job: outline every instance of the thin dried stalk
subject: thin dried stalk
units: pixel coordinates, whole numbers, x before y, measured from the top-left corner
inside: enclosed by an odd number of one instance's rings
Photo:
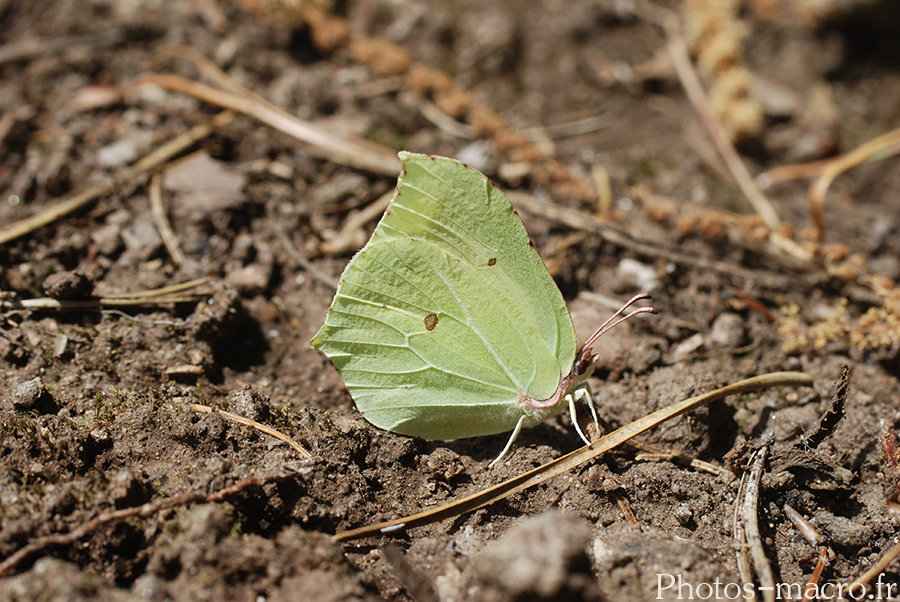
[[[163,242],[173,262],[178,266],[182,266],[186,263],[187,259],[180,247],[179,241],[170,224],[163,204],[161,186],[161,178],[159,174],[154,174],[151,179],[148,193],[152,215],[158,231]]]
[[[208,406],[197,404],[192,404],[191,409],[196,412],[207,413],[215,412],[234,422],[248,426],[282,441],[286,443],[293,449],[305,457],[312,457],[311,453],[292,438],[268,426],[248,418],[223,410],[215,410]]]
[[[247,115],[276,129],[325,151],[331,161],[384,175],[396,175],[400,170],[400,163],[392,150],[369,143],[365,144],[340,137],[293,116],[249,92],[241,94],[230,93],[208,85],[170,74],[152,74],[141,77],[130,85],[135,86],[149,83],[169,90],[188,94],[203,101]]]

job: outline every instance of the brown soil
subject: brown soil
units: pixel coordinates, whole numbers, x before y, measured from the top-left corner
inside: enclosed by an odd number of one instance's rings
[[[600,129],[554,138],[541,134],[536,148],[566,172],[547,171],[547,160],[521,155],[497,133],[478,143],[443,130],[426,118],[427,104],[403,76],[335,39],[328,52],[286,2],[0,0],[0,192],[0,229],[88,189],[220,110],[179,92],[143,86],[89,111],[81,106],[90,85],[95,95],[154,71],[199,77],[183,51],[163,56],[173,44],[189,45],[274,106],[336,132],[389,147],[476,160],[501,188],[595,216],[597,202],[566,193],[602,165],[612,184],[611,235],[520,208],[526,226],[569,303],[580,337],[589,334],[611,311],[587,291],[624,299],[650,283],[659,317],[640,317],[605,336],[593,385],[604,418],[616,428],[668,404],[753,375],[783,370],[804,370],[816,380],[814,389],[776,389],[730,398],[658,426],[640,440],[682,455],[674,460],[646,460],[630,447],[483,509],[405,533],[338,544],[331,534],[429,509],[531,469],[580,446],[567,413],[522,434],[507,460],[488,471],[507,435],[446,442],[415,439],[378,430],[360,417],[332,364],[306,345],[323,321],[334,291],[329,285],[375,225],[367,221],[341,252],[320,252],[350,218],[393,187],[395,178],[350,167],[245,115],[189,148],[204,153],[165,170],[162,198],[186,260],[179,266],[164,247],[150,210],[147,179],[129,181],[85,208],[0,247],[0,288],[9,300],[140,292],[207,276],[213,291],[198,301],[110,311],[4,308],[0,339],[0,560],[50,536],[77,533],[15,561],[0,579],[0,600],[655,600],[670,574],[690,585],[740,583],[733,534],[735,504],[746,455],[728,450],[775,435],[757,509],[763,544],[777,583],[806,584],[819,554],[786,516],[788,504],[809,520],[831,552],[822,582],[850,582],[893,548],[897,529],[885,501],[897,489],[896,458],[883,459],[882,444],[900,425],[899,305],[890,287],[900,278],[900,175],[895,158],[868,163],[839,176],[826,199],[825,242],[846,244],[846,250],[812,242],[806,179],[779,184],[766,191],[810,261],[771,243],[751,210],[725,171],[667,59],[664,31],[627,2],[422,2],[350,1],[330,9],[356,35],[393,43],[420,64],[451,75],[457,87],[522,131],[606,114]],[[892,1],[809,2],[746,2],[740,51],[764,110],[761,129],[738,145],[751,173],[847,151],[895,127],[900,118],[899,13]],[[817,449],[795,448],[799,435],[829,408],[842,363],[853,370],[845,417]],[[230,410],[291,435],[313,452],[309,460],[274,438],[191,405]],[[45,40],[77,35],[43,52],[6,53],[24,40]],[[147,512],[99,524],[93,518],[150,503]],[[446,112],[462,96],[431,96]],[[881,581],[897,585],[898,570],[888,566]],[[715,69],[702,75],[708,86],[725,75]]]

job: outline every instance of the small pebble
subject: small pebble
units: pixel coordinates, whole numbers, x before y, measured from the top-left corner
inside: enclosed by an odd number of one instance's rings
[[[744,344],[745,337],[744,320],[740,315],[733,313],[723,313],[716,318],[708,335],[708,342],[710,347],[715,347],[727,349],[731,349],[739,347]]]
[[[149,499],[148,490],[146,486],[134,473],[130,468],[124,468],[116,473],[111,479],[109,493],[110,498],[114,503],[117,508],[123,508],[136,506],[145,502]]]
[[[693,513],[689,506],[682,504],[674,510],[674,515],[676,519],[682,526],[686,526],[693,518]]]
[[[127,249],[119,261],[124,265],[142,263],[151,258],[162,245],[162,240],[148,210],[140,215],[136,216],[134,222],[127,228],[121,231],[121,236]]]
[[[261,294],[267,290],[272,274],[271,266],[255,263],[230,272],[226,277],[226,283],[236,287],[243,297],[250,297]]]
[[[625,258],[620,261],[616,273],[622,284],[629,287],[642,292],[650,292],[658,288],[660,284],[656,269],[653,267],[630,258]]]
[[[702,334],[698,333],[682,341],[675,346],[671,355],[672,356],[671,361],[676,362],[683,361],[689,358],[696,352],[702,348],[704,344],[704,340]]]
[[[110,256],[114,255],[120,251],[124,245],[121,236],[121,227],[119,224],[110,223],[100,226],[92,230],[91,235],[91,240],[96,247],[98,254],[105,256]]]
[[[16,387],[13,399],[13,405],[14,409],[21,411],[27,410],[33,408],[45,392],[42,381],[40,377],[35,378],[21,383]]]
[[[476,141],[462,148],[457,154],[458,160],[471,166],[480,171],[485,171],[489,166],[490,157],[488,149],[484,141]]]
[[[91,438],[97,443],[103,444],[109,441],[110,437],[109,433],[106,429],[100,428],[94,428],[89,434]]]
[[[96,160],[101,167],[112,168],[122,167],[132,162],[136,159],[138,154],[137,141],[134,139],[123,139],[98,150],[96,154]]]
[[[64,271],[55,273],[50,275],[44,280],[42,288],[45,294],[49,297],[56,299],[82,299],[90,296],[93,290],[93,283],[91,279],[85,275],[74,271]]]
[[[825,512],[813,517],[810,522],[816,528],[824,532],[838,548],[859,549],[871,543],[875,536],[871,527],[856,522],[845,517],[837,516]]]
[[[262,422],[268,419],[271,411],[269,398],[259,394],[247,386],[239,391],[232,391],[229,396],[231,401],[231,407],[233,412],[243,417],[260,422]]]
[[[447,448],[439,447],[432,452],[428,457],[426,461],[427,468],[437,477],[447,480],[452,478],[464,471],[464,466],[460,457],[456,452]]]
[[[489,544],[482,549],[473,565],[475,569],[475,580],[486,593],[483,599],[549,600],[569,598],[570,589],[582,580],[592,580],[586,575],[580,580],[576,567],[589,566],[586,549],[591,539],[591,527],[581,519],[555,511],[550,511],[524,520],[508,531],[503,537]]]
[[[142,600],[153,602],[163,602],[164,600],[171,599],[167,594],[165,580],[159,576],[151,573],[146,573],[134,581],[131,592]]]

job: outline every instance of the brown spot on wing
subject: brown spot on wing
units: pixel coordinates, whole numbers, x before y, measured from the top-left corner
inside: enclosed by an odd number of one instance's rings
[[[424,323],[427,330],[430,331],[434,330],[437,325],[439,320],[438,316],[434,313],[431,313],[424,317]]]
[[[494,266],[497,262],[496,258],[493,258],[493,257],[488,260],[487,265],[490,267]]]

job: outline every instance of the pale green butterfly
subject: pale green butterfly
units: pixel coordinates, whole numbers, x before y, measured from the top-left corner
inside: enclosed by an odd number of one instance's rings
[[[614,322],[630,304],[649,295],[637,295],[593,335],[577,354],[575,330],[563,297],[529,239],[525,227],[502,192],[477,170],[448,158],[401,152],[402,171],[392,200],[368,243],[353,257],[345,269],[325,323],[309,344],[332,359],[363,416],[376,426],[392,432],[432,439],[452,439],[513,431],[507,445],[492,465],[505,455],[522,428],[531,427],[561,412],[568,401],[578,433],[587,442],[574,417],[574,398],[587,398],[596,423],[596,415],[589,393],[581,386],[593,370],[592,346],[599,336],[633,314],[657,311],[645,306]]]

